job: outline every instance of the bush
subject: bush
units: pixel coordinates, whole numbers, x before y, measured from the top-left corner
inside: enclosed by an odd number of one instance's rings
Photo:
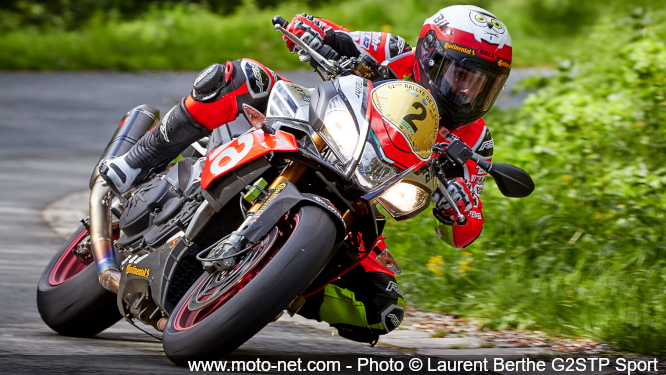
[[[170,1],[157,0],[140,2],[126,0],[84,1],[66,1],[23,0],[11,2],[11,6],[0,5],[0,69],[67,70],[105,69],[112,70],[200,70],[213,63],[245,57],[256,59],[275,69],[307,68],[286,50],[279,34],[273,30],[270,20],[277,13],[288,19],[297,13],[307,12],[333,21],[353,30],[379,30],[395,33],[415,45],[423,21],[442,7],[459,3],[455,0],[435,2],[420,0],[404,0],[389,2],[380,0],[291,2],[277,0],[245,1],[228,9],[222,6],[230,2],[194,0]],[[552,0],[544,3],[540,0],[479,0],[477,4],[492,11],[507,24],[514,42],[514,67],[553,64],[563,58],[574,56],[585,38],[585,32],[601,12],[601,0],[592,0],[584,5],[570,0]],[[273,9],[262,6],[277,5]]]
[[[530,172],[538,187],[530,197],[519,200],[504,198],[490,182],[483,195],[486,224],[481,239],[461,252],[436,243],[433,237],[421,238],[436,223],[425,214],[420,221],[392,224],[387,231],[388,244],[407,271],[400,281],[412,300],[429,307],[488,318],[490,328],[541,328],[555,333],[579,335],[615,342],[623,348],[656,354],[666,352],[666,178],[666,56],[665,30],[666,11],[647,13],[638,8],[630,18],[604,21],[597,27],[585,46],[587,52],[574,61],[563,63],[555,77],[531,79],[531,86],[543,86],[526,99],[523,109],[506,112],[492,112],[487,119],[495,140],[495,160],[513,163]]]

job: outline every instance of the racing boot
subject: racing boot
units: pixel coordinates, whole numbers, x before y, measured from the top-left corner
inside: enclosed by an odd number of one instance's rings
[[[115,193],[120,194],[127,192],[131,187],[142,181],[154,171],[164,166],[175,158],[193,142],[207,135],[208,130],[196,122],[185,109],[183,101],[170,110],[164,117],[157,126],[144,135],[127,153],[119,157],[103,159],[98,166],[100,174],[110,186]]]

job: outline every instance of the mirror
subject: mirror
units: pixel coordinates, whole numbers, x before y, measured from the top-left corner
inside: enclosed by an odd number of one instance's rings
[[[492,163],[484,160],[475,154],[470,158],[476,162],[478,166],[489,173],[494,179],[501,193],[507,197],[520,198],[529,196],[535,188],[534,182],[528,173],[516,166],[504,163]]]
[[[502,194],[508,197],[519,198],[526,197],[531,194],[535,187],[534,183],[529,174],[520,168],[506,163],[493,163],[492,166],[488,172],[494,179],[497,186]]]

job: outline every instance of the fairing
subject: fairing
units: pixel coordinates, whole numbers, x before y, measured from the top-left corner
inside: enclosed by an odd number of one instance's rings
[[[224,175],[231,170],[267,154],[274,151],[290,152],[294,152],[298,151],[298,146],[294,135],[277,130],[274,135],[267,134],[261,131],[254,131],[247,133],[232,141],[215,149],[207,156],[206,161],[201,178],[201,186],[206,190],[214,180]]]
[[[420,166],[430,159],[438,130],[438,114],[436,104],[431,95],[419,85],[404,81],[389,81],[374,88],[370,95],[372,105],[371,128],[371,135],[380,148],[384,160],[397,166],[402,169],[414,166]]]

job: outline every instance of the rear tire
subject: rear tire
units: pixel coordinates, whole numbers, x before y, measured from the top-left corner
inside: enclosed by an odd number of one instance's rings
[[[165,353],[170,360],[178,365],[185,365],[189,360],[216,359],[232,352],[253,336],[269,323],[309,286],[330,259],[334,245],[336,233],[336,226],[329,214],[318,207],[304,206],[297,215],[298,223],[282,246],[277,251],[266,265],[245,285],[223,304],[211,313],[192,325],[183,327],[181,323],[181,314],[191,314],[187,306],[194,291],[210,275],[206,273],[199,278],[181,300],[172,313],[165,329],[162,341]]]
[[[122,317],[118,310],[116,302],[116,295],[106,290],[99,284],[96,266],[94,261],[84,268],[59,283],[54,282],[54,269],[60,260],[70,260],[72,247],[77,245],[86,233],[86,229],[82,225],[58,251],[44,271],[40,278],[37,293],[37,304],[40,315],[45,323],[52,329],[62,335],[80,337],[91,337],[111,326]]]

